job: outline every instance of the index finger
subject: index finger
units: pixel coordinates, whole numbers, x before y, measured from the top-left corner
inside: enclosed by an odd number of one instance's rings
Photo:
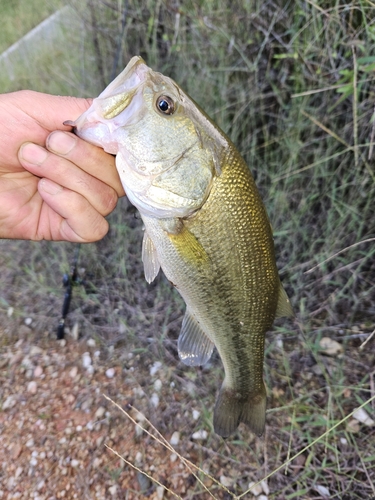
[[[89,174],[110,186],[114,189],[119,197],[125,195],[115,164],[115,157],[107,153],[103,149],[88,143],[71,133],[57,130],[53,132],[47,137],[46,144],[46,148],[51,152],[67,159]]]

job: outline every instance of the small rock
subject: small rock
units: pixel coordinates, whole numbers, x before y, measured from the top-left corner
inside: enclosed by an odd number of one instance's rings
[[[37,491],[41,490],[44,486],[45,485],[45,481],[43,480],[41,480],[41,482],[40,480],[38,484],[37,482],[36,489]]]
[[[39,365],[35,367],[34,372],[34,377],[36,378],[40,377],[43,373],[43,368]]]
[[[18,348],[16,349],[20,348],[24,341],[21,337],[15,344],[15,348]]]
[[[34,381],[30,381],[27,386],[27,392],[31,393],[32,394],[36,394],[37,390],[37,383]]]
[[[173,446],[179,445],[178,444],[180,440],[180,432],[176,431],[172,434],[170,441],[170,444]]]
[[[158,486],[156,489],[156,495],[158,500],[163,500],[164,496],[165,488],[162,486]]]
[[[25,325],[29,326],[31,325],[33,320],[31,319],[33,318],[28,317],[27,319],[26,317],[24,321]]]
[[[139,486],[141,492],[145,492],[150,489],[151,485],[152,485],[151,481],[149,477],[143,473],[139,471],[137,471],[137,478]]]
[[[108,488],[108,492],[113,496],[115,496],[117,492],[117,485],[114,485]]]
[[[349,432],[354,433],[358,433],[360,430],[359,420],[352,419],[347,423],[346,428],[346,430]]]
[[[90,353],[86,352],[82,355],[82,363],[83,367],[87,369],[89,367],[92,365],[92,361],[91,358]]]
[[[257,497],[257,500],[268,500],[268,496],[261,494],[261,495]]]
[[[231,487],[233,482],[232,479],[227,477],[228,476],[222,475],[220,477],[220,483],[224,486],[228,488]]]
[[[2,409],[5,410],[13,408],[16,404],[16,402],[17,400],[15,395],[11,395],[7,397],[2,406]]]
[[[323,353],[329,356],[335,356],[341,354],[343,351],[343,347],[341,344],[334,340],[328,337],[324,337],[320,340],[319,344],[321,349]]]
[[[19,466],[19,468],[18,466],[15,472],[15,478],[19,478],[17,477],[21,476],[22,472],[23,472],[23,468]]]
[[[152,405],[156,408],[159,406],[159,396],[155,393],[154,392],[151,396],[150,400]]]
[[[31,328],[25,325],[26,324],[21,324],[19,327],[18,331],[18,335],[22,337],[26,337],[32,333],[32,332]]]
[[[192,434],[192,439],[197,440],[203,440],[207,439],[208,435],[207,431],[205,430],[199,430]]]
[[[262,493],[263,491],[262,485],[260,483],[250,482],[248,485],[248,490],[256,497]]]
[[[7,487],[8,491],[10,491],[14,488],[16,481],[15,477],[11,476],[8,480],[6,484],[6,489]]]
[[[20,444],[16,444],[11,448],[10,455],[13,460],[16,460],[20,455],[22,451],[22,447]]]
[[[327,498],[331,497],[329,489],[321,485],[317,485],[314,487],[317,492],[325,498]]]
[[[342,437],[340,439],[340,443],[344,445],[348,444],[348,442],[346,438]]]
[[[100,466],[102,462],[101,458],[97,457],[96,457],[93,462],[93,467],[94,469],[98,469]]]
[[[92,431],[94,429],[95,425],[92,421],[90,421],[86,424],[86,428],[90,431]]]
[[[77,321],[73,326],[71,330],[71,335],[74,340],[77,341],[79,337],[79,324]]]
[[[79,461],[75,459],[72,459],[70,463],[71,467],[76,468],[79,466]]]
[[[173,453],[170,455],[170,460],[173,464],[177,459],[178,458],[177,454]]]
[[[160,379],[157,379],[154,383],[154,388],[156,391],[160,391],[162,388],[162,383]]]
[[[36,345],[31,347],[29,354],[30,357],[41,355],[44,353],[43,349]]]
[[[77,376],[78,372],[78,368],[79,367],[75,366],[74,367],[73,366],[69,372],[69,374],[70,378],[74,379]]]
[[[21,359],[22,361],[23,356],[22,352],[18,351],[12,356],[9,362],[10,366],[12,366],[16,364],[20,363]]]
[[[193,420],[197,421],[198,420],[200,416],[200,412],[197,410],[193,410],[192,412]]]
[[[87,341],[87,345],[90,347],[94,347],[96,346],[96,342],[93,338],[89,338]]]
[[[37,459],[34,457],[33,456],[30,460],[30,466],[35,467],[38,463]]]
[[[86,371],[87,375],[91,375],[92,376],[94,374],[95,370],[93,365],[91,365],[87,367]]]
[[[104,441],[105,437],[106,436],[100,436],[96,439],[95,443],[97,448],[100,448],[102,445]]]
[[[140,425],[135,425],[135,434],[137,438],[141,437],[144,431],[143,431],[142,427],[138,426]]]
[[[25,444],[26,447],[30,448],[34,446],[34,441],[32,438],[28,440]]]
[[[14,308],[13,307],[9,307],[7,310],[7,315],[9,319],[13,314],[14,310]]]
[[[92,405],[94,400],[92,397],[88,397],[82,404],[81,409],[84,411],[88,410]]]
[[[375,425],[375,422],[368,414],[363,408],[360,408],[353,413],[353,418],[358,421],[366,425],[367,426],[371,427]]]
[[[101,406],[96,410],[95,414],[95,418],[97,419],[101,419],[104,415],[106,410],[105,409],[103,406]]]
[[[267,481],[263,480],[260,484],[264,493],[266,494],[264,495],[269,495],[270,489],[269,491],[269,487]]]
[[[323,375],[323,371],[320,365],[316,364],[311,367],[311,371],[316,375],[319,376]]]
[[[25,369],[32,369],[34,365],[30,358],[27,356],[26,356],[22,359],[21,364],[21,366]]]
[[[142,388],[138,386],[132,389],[132,390],[135,396],[142,398],[145,394]]]
[[[66,343],[66,339],[62,339],[58,341],[59,344],[61,348],[65,347],[67,342]]]
[[[156,361],[150,368],[150,375],[153,376],[159,371],[162,366],[162,363],[160,361]]]
[[[138,468],[139,467],[142,465],[143,457],[141,452],[139,451],[138,451],[135,457],[135,464]]]
[[[110,368],[108,369],[107,369],[105,373],[106,377],[110,379],[114,377],[115,375],[115,370],[114,368]]]

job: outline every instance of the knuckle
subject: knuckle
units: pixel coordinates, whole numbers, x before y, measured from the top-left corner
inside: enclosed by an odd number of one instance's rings
[[[104,209],[103,211],[103,215],[107,215],[113,211],[116,207],[118,199],[118,198],[117,194],[115,190],[111,188],[108,188],[107,192],[103,199],[103,205]]]

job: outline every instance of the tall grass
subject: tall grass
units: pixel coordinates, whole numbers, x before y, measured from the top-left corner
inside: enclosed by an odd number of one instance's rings
[[[297,451],[311,445],[286,471],[274,474],[269,480],[271,499],[322,498],[318,485],[328,488],[332,498],[345,500],[375,496],[375,446],[373,429],[364,427],[356,434],[344,422],[316,443],[317,439],[372,395],[374,338],[361,351],[360,346],[374,329],[375,297],[374,134],[375,5],[367,0],[303,1],[188,1],[179,3],[156,0],[101,1],[73,2],[73,6],[86,26],[85,41],[92,47],[84,51],[84,65],[96,74],[94,81],[81,80],[79,85],[64,84],[64,92],[82,95],[105,86],[133,55],[140,54],[150,66],[174,78],[203,108],[231,138],[246,159],[264,199],[274,231],[280,273],[297,314],[296,322],[278,321],[267,338],[265,379],[270,390],[267,434],[263,444],[256,444],[245,428],[225,444],[211,434],[206,447],[216,452],[222,468],[232,456],[238,460],[235,494],[244,492],[243,482],[264,477]],[[180,397],[180,408],[177,412],[173,393],[166,392],[164,409],[158,409],[153,416],[161,432],[169,433],[168,418],[173,414],[188,436],[199,425],[183,416],[191,406],[192,391],[202,416],[199,426],[210,430],[214,394],[221,376],[214,366],[200,372],[183,367],[176,360],[176,341],[184,305],[162,276],[151,287],[144,283],[140,261],[141,227],[133,209],[122,199],[116,212],[110,216],[111,231],[102,242],[82,248],[81,263],[85,286],[76,291],[70,322],[80,322],[82,335],[95,333],[105,346],[120,346],[138,353],[140,366],[147,367],[156,359],[162,359]],[[23,316],[33,314],[43,326],[53,333],[61,302],[60,279],[61,267],[69,268],[70,244],[31,244],[1,242],[1,265],[8,269],[0,289],[0,308],[10,336]],[[320,339],[327,336],[343,344],[344,354],[332,359],[321,352]],[[7,306],[16,307],[15,320],[5,319]],[[40,294],[39,304],[30,304],[29,294]],[[42,265],[41,252],[48,252],[48,266]],[[192,485],[189,499],[200,489]],[[10,259],[10,245],[17,250]],[[79,64],[72,55],[73,67]]]

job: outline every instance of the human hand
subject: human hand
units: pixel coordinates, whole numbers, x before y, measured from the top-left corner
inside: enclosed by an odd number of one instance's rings
[[[22,91],[0,95],[0,238],[63,240],[75,242],[91,242],[102,238],[108,232],[108,224],[104,217],[115,208],[118,197],[125,195],[116,170],[114,157],[95,146],[89,144],[70,133],[71,127],[62,125],[65,120],[77,118],[91,103],[85,99],[47,95],[31,91]]]

